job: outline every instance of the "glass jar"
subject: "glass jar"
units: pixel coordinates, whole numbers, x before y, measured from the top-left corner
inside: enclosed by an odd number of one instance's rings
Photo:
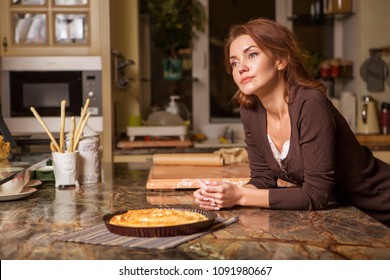
[[[331,8],[333,13],[335,14],[340,13],[351,13],[352,8],[351,1],[352,0],[333,0],[332,3],[332,8]]]
[[[332,59],[330,63],[330,67],[331,77],[336,78],[338,78],[340,75],[339,69],[340,65],[340,60],[338,59]]]
[[[325,61],[320,64],[320,77],[323,78],[329,78],[331,75],[330,64],[326,61]]]
[[[349,60],[342,60],[340,64],[339,70],[340,74],[340,77],[345,78],[352,78],[353,66],[353,62]]]

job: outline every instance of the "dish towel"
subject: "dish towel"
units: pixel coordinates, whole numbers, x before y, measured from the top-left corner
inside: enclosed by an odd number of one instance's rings
[[[55,238],[57,241],[85,243],[99,245],[121,246],[127,248],[150,249],[158,249],[162,250],[166,249],[173,248],[183,243],[199,237],[225,227],[236,222],[239,216],[233,216],[235,217],[225,218],[218,217],[210,228],[206,231],[201,232],[189,235],[184,235],[169,237],[163,237],[147,238],[123,236],[111,233],[103,223],[96,226],[78,231],[73,233],[63,235]]]

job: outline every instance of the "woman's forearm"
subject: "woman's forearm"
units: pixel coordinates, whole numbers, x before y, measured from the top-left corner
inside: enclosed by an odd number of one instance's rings
[[[239,204],[243,206],[255,206],[265,208],[269,208],[269,193],[268,189],[257,189],[254,185],[248,184],[240,188],[241,196],[240,201],[239,199]]]

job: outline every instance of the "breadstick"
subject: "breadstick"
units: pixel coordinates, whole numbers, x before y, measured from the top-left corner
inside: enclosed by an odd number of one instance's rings
[[[91,99],[87,98],[84,106],[82,110],[79,122],[75,130],[75,136],[78,135],[83,121],[86,113],[89,106],[90,100]]]
[[[46,132],[50,139],[53,143],[55,147],[55,149],[59,152],[61,152],[60,148],[56,140],[53,136],[51,132],[49,130],[44,122],[41,118],[37,111],[36,111],[34,107],[30,107],[30,109],[33,113],[36,118],[42,126]]]
[[[69,136],[69,141],[68,152],[73,152],[74,137],[75,123],[75,118],[73,115],[71,118],[71,126]]]
[[[51,152],[56,152],[57,151],[53,142],[50,142],[50,148]]]
[[[73,147],[73,151],[77,150],[78,145],[83,129],[84,129],[87,122],[91,114],[91,112],[88,112],[86,116],[83,120],[83,121],[80,126],[80,129],[74,141]]]
[[[66,100],[62,100],[61,103],[61,117],[60,134],[60,145],[59,145],[61,153],[62,151],[63,153],[65,149],[64,144],[64,140],[65,122],[65,114]]]

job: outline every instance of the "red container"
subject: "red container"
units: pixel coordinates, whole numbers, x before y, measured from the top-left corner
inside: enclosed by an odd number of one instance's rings
[[[382,134],[390,134],[390,103],[382,103],[380,117],[379,119],[381,128]]]

